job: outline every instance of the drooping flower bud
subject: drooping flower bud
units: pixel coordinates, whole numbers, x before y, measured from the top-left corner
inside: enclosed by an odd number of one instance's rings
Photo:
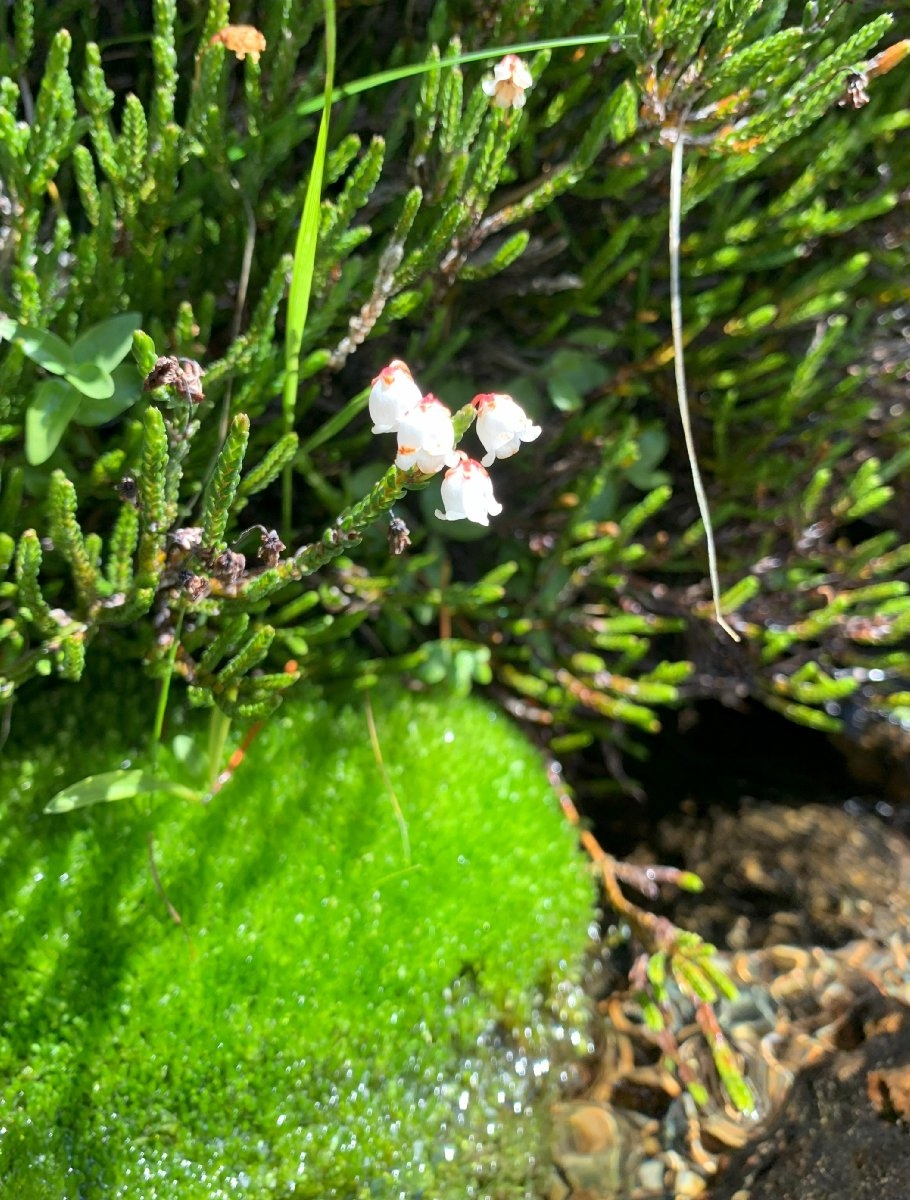
[[[483,92],[492,97],[494,106],[505,109],[510,108],[520,109],[524,107],[526,100],[525,91],[533,85],[533,79],[528,68],[521,58],[514,54],[506,54],[496,66],[492,76],[485,77],[482,83]]]
[[[424,474],[432,474],[454,461],[455,433],[450,410],[431,393],[424,397],[400,419],[398,427],[398,453],[394,464],[401,470],[409,470],[416,467]]]
[[[493,493],[491,479],[486,469],[477,461],[469,458],[463,451],[457,451],[457,462],[446,472],[441,487],[441,497],[445,511],[435,510],[437,518],[450,521],[466,519],[485,526],[489,525],[489,517],[500,514],[503,506],[497,502]]]
[[[373,380],[369,400],[369,412],[374,423],[372,427],[372,433],[397,432],[402,418],[420,402],[422,393],[414,381],[409,368],[403,361],[396,359],[389,363]]]
[[[496,458],[505,459],[517,453],[521,443],[535,440],[541,434],[541,427],[533,424],[522,408],[509,395],[488,393],[476,395],[471,402],[477,411],[476,429],[479,438],[487,452],[481,460],[484,466],[490,466]]]

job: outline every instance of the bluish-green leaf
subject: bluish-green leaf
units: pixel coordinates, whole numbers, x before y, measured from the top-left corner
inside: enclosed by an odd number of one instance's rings
[[[26,411],[25,426],[25,448],[27,463],[38,466],[48,460],[57,447],[70,421],[78,409],[81,399],[80,393],[59,378],[44,380],[36,389],[35,398]]]
[[[100,399],[85,397],[80,404],[76,420],[80,425],[91,426],[100,425],[117,417],[138,401],[141,395],[141,379],[134,365],[125,363],[113,370],[114,391],[110,396]]]
[[[603,384],[608,377],[608,371],[593,353],[571,349],[557,350],[550,360],[547,378],[547,387],[554,406],[561,411],[570,412],[579,410],[583,405],[583,397],[593,389]]]
[[[117,770],[87,777],[63,789],[54,796],[44,808],[45,814],[57,814],[95,805],[134,798],[139,795],[161,792],[195,800],[200,798],[198,794],[180,785],[163,780],[146,771],[136,769],[132,770]]]
[[[141,314],[134,312],[128,312],[106,320],[92,327],[79,337],[71,348],[72,361],[80,363],[91,362],[105,371],[110,372],[122,362],[132,345],[132,335],[141,325]]]
[[[27,356],[35,363],[51,373],[59,375],[65,374],[72,366],[71,350],[64,341],[53,333],[14,323],[11,330],[8,318],[0,329],[0,336],[19,342]]]
[[[76,362],[65,372],[65,378],[81,393],[85,396],[98,400],[106,399],[114,394],[115,387],[113,379],[109,372],[91,362]]]

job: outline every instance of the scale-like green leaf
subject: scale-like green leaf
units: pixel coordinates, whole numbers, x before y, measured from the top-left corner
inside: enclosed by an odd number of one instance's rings
[[[250,422],[247,415],[241,413],[234,417],[226,439],[219,456],[207,491],[201,520],[204,546],[221,549],[224,533],[236,495],[249,435]]]

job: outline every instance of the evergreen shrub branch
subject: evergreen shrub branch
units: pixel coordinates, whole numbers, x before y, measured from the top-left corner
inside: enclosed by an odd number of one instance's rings
[[[97,323],[135,311],[151,336],[116,387],[138,388],[159,353],[204,364],[204,399],[191,402],[173,386],[94,424],[87,405],[62,425],[40,487],[21,453],[28,412],[61,413],[43,366],[10,339],[0,363],[3,531],[11,542],[0,672],[9,684],[48,670],[70,674],[100,628],[129,630],[157,670],[165,637],[183,613],[195,663],[231,613],[243,611],[283,647],[308,645],[311,677],[360,668],[353,631],[366,621],[390,662],[431,661],[431,638],[480,648],[509,705],[566,748],[607,738],[634,749],[628,730],[655,731],[663,706],[735,688],[714,665],[704,585],[703,530],[692,510],[671,423],[669,290],[664,228],[671,141],[683,123],[687,131],[680,266],[693,423],[718,535],[722,612],[748,644],[730,670],[736,689],[800,720],[839,730],[854,703],[888,708],[906,667],[899,644],[907,623],[907,552],[896,517],[904,418],[891,416],[864,350],[900,290],[904,267],[889,235],[898,198],[910,181],[894,146],[901,132],[895,72],[868,79],[869,106],[840,107],[889,25],[831,0],[797,23],[779,5],[723,5],[706,31],[699,5],[597,5],[553,5],[524,112],[491,109],[478,65],[440,25],[415,54],[430,70],[360,94],[377,135],[361,139],[351,108],[335,105],[318,208],[312,303],[298,348],[293,430],[275,416],[287,356],[278,345],[297,225],[324,77],[296,68],[317,61],[312,14],[287,0],[266,15],[267,52],[241,65],[216,37],[229,6],[214,2],[178,29],[172,0],[155,0],[150,31],[132,11],[118,18],[125,45],[145,33],[120,96],[86,18],[65,34],[20,0],[0,88],[0,162],[11,209],[0,253],[0,307],[10,320],[72,346]],[[466,578],[444,587],[431,514],[406,510],[420,552],[392,567],[370,523],[403,503],[416,482],[391,471],[365,501],[364,383],[395,353],[406,353],[444,398],[466,356],[489,367],[551,430],[546,456],[518,480],[522,521],[513,538],[448,555]],[[243,536],[243,521],[296,547],[271,561],[214,563]],[[502,46],[540,38],[535,16],[506,2],[489,19]],[[289,469],[294,483],[291,517],[276,517],[272,482]],[[482,582],[508,563],[516,570],[495,604]],[[556,43],[600,22],[604,33],[569,52]],[[294,617],[301,580],[313,573],[315,602]],[[255,706],[227,679],[218,703]],[[123,476],[134,481],[136,501],[112,497]],[[28,76],[35,111],[29,115],[17,77]],[[248,257],[247,300],[235,287]]]

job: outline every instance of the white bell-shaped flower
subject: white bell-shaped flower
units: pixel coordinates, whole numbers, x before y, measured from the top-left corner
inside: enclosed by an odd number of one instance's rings
[[[494,497],[491,479],[486,469],[478,462],[469,458],[464,452],[457,451],[457,462],[446,472],[441,485],[441,497],[445,512],[435,511],[436,518],[450,521],[466,519],[485,526],[489,524],[489,517],[500,514],[503,508]]]
[[[373,380],[369,400],[369,411],[373,422],[372,433],[397,432],[402,418],[420,402],[422,394],[406,364],[401,360],[396,359],[389,363]]]
[[[398,427],[398,453],[394,463],[400,470],[409,470],[415,467],[425,474],[432,474],[455,461],[454,453],[455,433],[450,410],[431,393],[424,397],[400,419]]]
[[[522,59],[514,54],[506,54],[494,69],[493,75],[483,79],[482,86],[484,93],[492,97],[494,106],[505,109],[509,108],[522,109],[526,101],[525,91],[533,85],[533,79],[528,68]]]
[[[471,402],[477,411],[476,431],[487,453],[482,458],[483,466],[490,466],[496,458],[505,459],[517,453],[521,443],[533,441],[541,434],[541,427],[533,424],[522,408],[509,395],[489,393],[476,395]]]

